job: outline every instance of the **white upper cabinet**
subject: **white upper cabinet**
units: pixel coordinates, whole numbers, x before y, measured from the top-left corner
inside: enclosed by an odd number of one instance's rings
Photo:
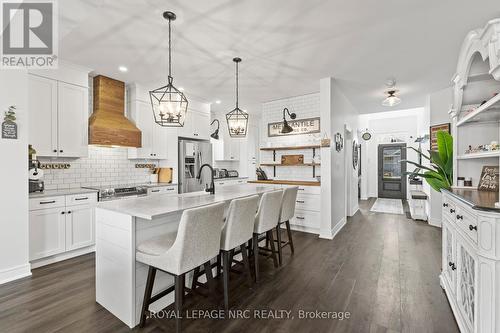
[[[188,110],[185,121],[184,126],[179,128],[179,136],[189,138],[208,140],[210,135],[210,119],[209,114],[192,110]]]
[[[61,82],[58,82],[58,118],[57,116],[58,124],[58,153],[60,157],[78,157],[87,156],[88,150],[88,88],[73,85]]]
[[[68,70],[62,68],[52,71],[31,71],[28,79],[29,131],[29,142],[36,149],[39,156],[60,157],[87,157],[88,145],[88,119],[89,115],[88,98],[88,72],[82,69],[74,69]]]
[[[141,130],[142,136],[142,148],[129,148],[129,158],[134,159],[167,159],[169,154],[168,150],[169,146],[167,141],[168,139],[168,131],[175,131],[175,129],[166,128],[159,125],[154,121],[154,117],[151,109],[151,105],[142,101],[131,101],[129,104],[131,117],[137,127]]]
[[[58,156],[57,137],[57,81],[41,77],[30,75],[28,87],[29,95],[29,102],[28,106],[29,110],[29,141],[36,150],[38,155],[43,156]]]

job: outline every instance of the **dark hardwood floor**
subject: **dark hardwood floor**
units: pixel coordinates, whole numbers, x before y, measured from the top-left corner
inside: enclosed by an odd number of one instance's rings
[[[361,210],[347,224],[333,241],[319,239],[313,235],[294,232],[295,255],[291,258],[288,246],[284,251],[284,262],[282,267],[275,269],[271,260],[262,260],[260,283],[249,288],[245,275],[230,275],[230,304],[232,309],[269,310],[288,310],[295,319],[227,319],[223,320],[189,319],[183,321],[183,332],[416,332],[459,332],[445,295],[439,284],[441,245],[441,230],[420,222],[409,220],[403,215],[393,215],[368,212],[373,200],[361,202]],[[0,286],[0,332],[129,332],[129,328],[95,302],[94,255],[87,255],[33,270],[34,276]],[[346,311],[350,313],[350,319],[299,319],[299,310],[312,311]],[[186,297],[187,309],[223,309],[221,298],[216,306],[213,300],[198,295]],[[151,319],[141,332],[172,332],[175,326],[172,319]]]

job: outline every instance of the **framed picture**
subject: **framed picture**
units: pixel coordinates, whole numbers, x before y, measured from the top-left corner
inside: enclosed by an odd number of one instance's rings
[[[445,123],[443,124],[442,124],[430,126],[430,149],[432,150],[436,150],[438,149],[437,142],[437,132],[442,131],[443,131],[447,132],[451,134],[450,129],[450,123]]]
[[[481,177],[479,181],[478,188],[478,190],[483,191],[489,191],[498,192],[499,186],[499,166],[483,166]]]

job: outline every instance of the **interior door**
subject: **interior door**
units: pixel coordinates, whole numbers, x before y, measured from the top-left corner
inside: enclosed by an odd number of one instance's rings
[[[396,144],[380,144],[378,148],[378,198],[387,198],[406,199],[406,164],[400,161],[406,159],[406,143],[398,143]]]

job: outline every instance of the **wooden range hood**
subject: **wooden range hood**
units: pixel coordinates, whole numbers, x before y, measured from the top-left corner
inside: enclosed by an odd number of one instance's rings
[[[141,131],[128,119],[124,116],[125,106],[125,86],[124,82],[100,75],[93,78],[93,112],[89,120],[89,144],[96,145],[111,146],[134,147],[141,148]]]

